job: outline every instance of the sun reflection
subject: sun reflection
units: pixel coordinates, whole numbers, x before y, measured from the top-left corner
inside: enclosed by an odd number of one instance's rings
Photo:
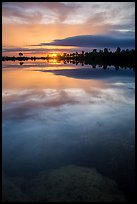
[[[53,73],[40,71],[35,71],[33,66],[33,68],[32,69],[28,71],[26,69],[15,69],[10,70],[10,75],[9,73],[9,69],[4,68],[8,71],[3,71],[2,76],[2,83],[3,91],[5,91],[8,89],[12,90],[15,89],[20,92],[23,89],[33,89],[43,89],[47,88],[52,89],[77,88],[81,88],[87,91],[89,90],[91,92],[92,88],[94,91],[94,88],[100,88],[102,89],[106,87],[106,86],[102,81],[94,80],[89,80],[91,81],[85,80],[80,80],[67,77],[63,76],[55,75]],[[6,83],[8,82],[13,82],[11,83]],[[27,74],[26,75],[26,70],[27,72]],[[64,65],[63,68],[65,68]],[[41,69],[41,67],[38,68]],[[53,67],[49,68],[50,69]],[[25,84],[24,82],[25,80]]]
[[[54,59],[49,59],[48,62],[50,64],[61,64],[57,59],[53,58]]]

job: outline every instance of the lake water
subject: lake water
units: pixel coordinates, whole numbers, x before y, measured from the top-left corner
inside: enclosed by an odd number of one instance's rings
[[[2,144],[3,194],[3,200],[7,200],[14,201],[18,200],[47,202],[58,201],[75,202],[79,201],[83,202],[114,201],[120,202],[131,201],[135,191],[134,182],[135,177],[134,164],[135,151],[134,147],[135,143],[135,78],[133,69],[125,68],[117,70],[113,66],[109,66],[105,69],[97,66],[94,70],[91,65],[86,65],[58,64],[54,61],[50,64],[40,61],[33,62],[29,61],[21,65],[17,62],[3,62],[2,77]]]

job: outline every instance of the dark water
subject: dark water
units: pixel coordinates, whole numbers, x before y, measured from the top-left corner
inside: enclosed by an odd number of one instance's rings
[[[74,65],[52,64],[46,64],[42,62],[28,62],[22,66],[9,62],[4,62],[2,71],[3,91],[3,121],[2,126],[3,137],[2,141],[3,183],[6,187],[3,188],[3,200],[15,201],[20,199],[28,201],[45,201],[54,202],[62,201],[75,202],[79,201],[84,202],[114,201],[118,202],[131,201],[134,194],[134,181],[135,177],[134,173],[135,115],[135,84],[134,71],[129,69],[121,69],[117,70],[113,67],[109,67],[105,70],[98,67],[94,69],[87,65],[83,67]],[[16,196],[12,198],[11,194]]]

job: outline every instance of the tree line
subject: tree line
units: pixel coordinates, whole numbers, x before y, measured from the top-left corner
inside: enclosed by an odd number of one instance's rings
[[[76,61],[81,62],[83,61],[83,63],[88,64],[100,64],[117,65],[124,65],[135,66],[135,51],[134,49],[128,50],[130,49],[123,50],[119,47],[113,52],[108,49],[109,48],[104,48],[104,50],[101,50],[97,51],[97,49],[93,49],[93,51],[89,52],[82,51],[81,53],[75,52],[77,53],[69,53],[71,54],[64,53],[63,56],[58,56],[58,59],[62,59],[66,60],[67,59],[72,60],[72,59]]]
[[[3,61],[10,60],[14,61],[17,60],[22,61],[31,60],[35,60],[40,59],[47,60],[55,58],[59,61],[60,60],[64,60],[64,61],[68,60],[72,60],[75,61],[76,64],[80,62],[86,64],[99,64],[118,65],[125,65],[130,67],[133,66],[134,68],[135,64],[135,51],[134,49],[128,50],[130,49],[123,50],[119,47],[118,46],[116,50],[112,52],[110,49],[106,48],[105,48],[102,50],[93,49],[91,52],[87,52],[83,51],[79,53],[77,52],[69,53],[57,54],[57,56],[55,57],[49,56],[48,53],[46,57],[27,57],[23,56],[23,53],[19,52],[19,57],[14,57],[3,56],[2,59]]]

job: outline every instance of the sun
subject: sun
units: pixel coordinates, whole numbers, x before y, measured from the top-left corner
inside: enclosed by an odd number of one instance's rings
[[[57,57],[57,53],[50,53],[50,57],[55,58]]]
[[[54,53],[53,52],[52,57],[56,58],[58,56],[56,55],[58,54]]]
[[[54,59],[59,57],[60,55],[61,57],[61,52],[52,52],[48,53],[48,56]]]

